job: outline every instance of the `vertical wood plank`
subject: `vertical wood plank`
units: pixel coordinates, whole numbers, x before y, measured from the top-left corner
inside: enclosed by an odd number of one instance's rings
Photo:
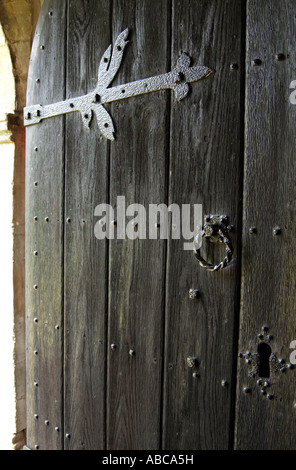
[[[164,299],[165,240],[128,240],[110,240],[109,283],[108,357],[107,432],[107,449],[159,449],[160,439],[162,352]],[[117,102],[112,107],[112,115],[116,125],[117,141],[111,144],[110,203],[117,210],[117,196],[125,196],[126,207],[133,203],[142,204],[148,210],[150,204],[167,203],[167,172],[168,92],[164,91]],[[123,60],[115,83],[120,84],[167,72],[169,65],[168,60],[170,11],[168,2],[136,0],[124,1],[114,0],[113,5],[113,39],[128,26],[130,30],[130,42],[125,51]],[[117,345],[115,349],[111,349],[111,344]],[[128,216],[126,223],[132,219]]]
[[[296,340],[295,313],[295,275],[294,262],[296,253],[295,234],[296,225],[295,210],[295,177],[296,107],[289,103],[290,82],[296,79],[294,46],[296,2],[284,0],[279,5],[271,0],[260,2],[249,0],[247,15],[247,37],[246,138],[244,180],[242,294],[239,352],[242,357],[238,361],[237,413],[236,418],[236,448],[261,450],[268,449],[294,449],[296,428],[295,411],[295,394],[296,376],[295,371],[288,368],[291,341]],[[264,387],[266,379],[260,381],[259,370],[255,370],[254,364],[260,343],[267,343],[271,349],[269,387]],[[274,235],[275,228],[281,228],[281,234]],[[286,364],[280,364],[278,359],[284,359]],[[267,331],[261,329],[265,326],[269,327]],[[252,227],[257,229],[250,232]]]
[[[64,160],[64,117],[57,117],[41,124],[27,128],[26,135],[26,310],[27,352],[27,446],[32,449],[60,450],[62,448],[63,360],[63,237]],[[65,53],[66,3],[52,0],[45,0],[37,27],[31,57],[27,94],[27,105],[36,104],[47,104],[65,99]]]
[[[65,449],[104,450],[105,442],[105,368],[107,289],[106,274],[107,246],[105,241],[98,241],[94,234],[94,212],[97,205],[108,201],[108,144],[100,134],[95,118],[92,122],[91,129],[88,133],[83,126],[80,112],[67,117],[66,132],[66,189],[65,212],[66,223],[65,238]],[[102,55],[110,43],[110,2],[106,0],[95,1],[83,0],[69,1],[67,84],[67,98],[80,96],[95,89],[97,82],[98,68]]]
[[[199,266],[192,252],[183,250],[183,240],[170,240],[168,250],[168,268],[167,275],[164,394],[163,449],[204,449],[209,450],[226,449],[230,446],[232,423],[231,393],[233,385],[233,351],[235,340],[236,320],[238,313],[239,261],[239,247],[237,243],[241,214],[240,203],[241,181],[241,81],[241,44],[243,15],[242,2],[234,0],[227,2],[193,0],[182,2],[173,0],[172,25],[172,63],[175,63],[181,52],[186,52],[192,57],[194,64],[203,64],[215,70],[215,74],[191,86],[192,92],[182,103],[172,102],[170,161],[169,202],[180,204],[203,204],[203,214],[226,214],[237,231],[231,235],[235,248],[234,259],[228,268],[219,272],[207,272]],[[192,287],[201,291],[200,300],[189,300],[189,291]],[[188,368],[187,359],[191,357],[197,357],[197,368]],[[215,247],[214,254],[216,261],[225,254]],[[239,66],[231,69],[233,63]]]

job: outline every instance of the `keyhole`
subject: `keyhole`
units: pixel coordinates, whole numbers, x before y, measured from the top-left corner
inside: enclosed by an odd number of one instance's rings
[[[271,353],[271,349],[269,345],[265,343],[261,343],[258,345],[259,363],[259,377],[268,378],[270,377],[270,369],[269,360]]]

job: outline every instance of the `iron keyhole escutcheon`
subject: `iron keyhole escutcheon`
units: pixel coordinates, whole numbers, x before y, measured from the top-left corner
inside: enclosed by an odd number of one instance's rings
[[[264,378],[269,378],[270,376],[270,365],[269,361],[271,354],[271,348],[268,344],[263,342],[258,345],[259,365],[259,377]]]

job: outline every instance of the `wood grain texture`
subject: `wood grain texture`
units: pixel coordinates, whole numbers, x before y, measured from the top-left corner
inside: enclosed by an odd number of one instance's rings
[[[90,450],[105,449],[105,403],[106,349],[107,269],[107,245],[105,240],[97,240],[94,233],[95,219],[94,212],[97,205],[108,201],[108,145],[105,139],[101,137],[95,118],[90,131],[86,131],[83,125],[80,113],[75,113],[66,120],[65,213],[66,224],[65,235],[65,368],[64,405],[65,433],[72,437],[65,439],[65,448],[71,450]],[[98,68],[102,55],[111,41],[110,32],[110,2],[106,0],[94,1],[76,0],[69,2],[67,69],[67,98],[81,96],[95,89],[97,82]]]
[[[84,129],[80,113],[52,118],[26,130],[26,271],[28,447],[41,449],[178,450],[253,449],[295,449],[295,369],[289,368],[290,342],[296,339],[294,315],[295,297],[295,169],[296,107],[289,102],[290,82],[296,79],[294,49],[296,0],[282,0],[280,7],[272,0],[247,2],[247,22],[245,26],[245,2],[236,0],[123,0],[45,0],[35,35],[28,84],[27,104],[47,104],[86,94],[96,87],[98,66],[104,51],[127,26],[131,32],[119,72],[111,86],[164,73],[172,69],[183,51],[192,58],[192,65],[203,64],[216,71],[212,76],[191,85],[191,93],[179,103],[170,91],[152,93],[107,105],[116,126],[116,141],[111,143],[102,138],[94,118],[89,132]],[[97,240],[94,233],[96,205],[109,202],[117,211],[117,196],[124,196],[126,207],[135,202],[148,209],[150,204],[203,204],[203,214],[225,214],[236,229],[230,234],[234,245],[234,259],[226,270],[212,273],[200,268],[192,252],[183,250],[184,240]],[[257,356],[259,343],[268,343],[273,353],[269,376],[260,381]],[[221,259],[224,249],[209,243],[202,248],[209,261]],[[200,289],[201,299],[190,300],[189,289]],[[197,357],[196,368],[188,367],[187,358]]]
[[[109,283],[108,355],[107,436],[107,449],[158,449],[160,444],[162,352],[164,300],[165,240],[128,240],[110,240]],[[117,141],[112,143],[110,155],[110,203],[116,208],[117,196],[126,196],[126,206],[137,203],[148,209],[150,204],[167,203],[168,122],[168,106],[169,92],[159,92],[115,103],[112,107],[112,115],[116,124]],[[128,26],[130,30],[129,41],[119,73],[114,85],[165,73],[169,64],[169,24],[170,12],[167,1],[115,1],[113,3],[113,39]],[[110,350],[110,344],[116,344],[116,350]],[[130,350],[135,351],[135,355],[129,355]]]
[[[64,168],[64,121],[62,116],[27,129],[26,134],[26,306],[27,338],[27,447],[51,450],[62,449],[63,424],[62,420],[63,392],[63,232]],[[27,104],[47,104],[65,99],[65,39],[66,21],[65,2],[45,0],[34,38],[28,81]],[[59,428],[60,432],[55,431],[55,427]]]
[[[296,253],[295,234],[295,148],[296,130],[295,126],[296,108],[289,101],[289,83],[295,79],[295,58],[294,49],[296,1],[282,1],[279,6],[271,0],[260,2],[249,0],[248,5],[247,30],[246,136],[244,179],[242,302],[241,311],[239,352],[257,354],[257,345],[270,335],[274,338],[269,342],[272,352],[289,363],[290,342],[296,338],[295,315],[295,257]],[[295,449],[295,393],[296,377],[295,370],[288,370],[284,373],[270,371],[270,386],[262,396],[262,386],[257,386],[258,373],[253,377],[248,376],[252,369],[246,364],[247,357],[239,358],[238,373],[236,431],[236,449]],[[252,66],[253,59],[261,59],[261,65]],[[275,237],[273,230],[281,227],[281,234]],[[249,227],[257,227],[257,233],[250,234]],[[246,395],[243,391],[244,387],[249,387],[252,392]],[[275,56],[280,53],[284,54],[283,60],[277,60]],[[268,332],[262,332],[262,326],[269,326]],[[260,341],[257,335],[263,333],[265,337]],[[267,398],[268,394],[274,395],[273,401]]]
[[[231,444],[232,413],[231,394],[233,383],[233,355],[236,321],[238,314],[237,294],[239,285],[239,252],[236,241],[240,223],[241,125],[241,41],[242,9],[240,1],[224,2],[194,0],[185,2],[173,1],[172,31],[172,62],[175,63],[181,52],[185,51],[193,58],[194,64],[203,64],[215,70],[215,74],[191,87],[191,94],[181,104],[172,100],[170,160],[169,202],[180,204],[203,204],[203,214],[227,214],[237,230],[231,235],[235,248],[234,260],[228,268],[220,272],[207,272],[199,266],[192,252],[183,250],[183,240],[170,240],[168,248],[168,266],[166,288],[166,317],[164,391],[163,449],[227,449]],[[190,288],[198,288],[202,294],[200,300],[189,300]],[[197,357],[199,368],[190,368],[187,364],[187,357]],[[221,253],[215,248],[214,253],[208,252],[207,256],[214,255],[218,260]],[[237,69],[230,70],[231,63],[239,64]],[[193,372],[199,372],[199,378],[193,378]],[[223,380],[229,384],[225,387],[220,386]]]

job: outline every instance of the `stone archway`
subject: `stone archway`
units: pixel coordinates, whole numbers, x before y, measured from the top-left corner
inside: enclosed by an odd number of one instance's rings
[[[8,128],[11,133],[11,138],[15,144],[14,172],[13,183],[13,279],[14,303],[14,327],[15,349],[14,353],[15,371],[16,423],[16,435],[14,439],[15,449],[21,449],[25,443],[26,415],[26,382],[25,345],[25,211],[24,207],[25,193],[25,133],[23,125],[23,107],[25,107],[27,78],[32,41],[38,17],[43,0],[1,0],[0,7],[0,20],[10,52],[15,83],[15,112],[8,115]]]

